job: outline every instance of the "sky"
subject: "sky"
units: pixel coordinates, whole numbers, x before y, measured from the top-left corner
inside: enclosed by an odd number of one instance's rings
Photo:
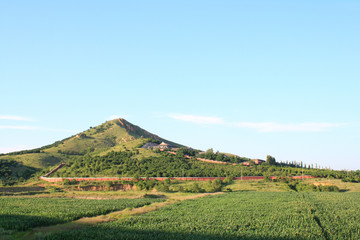
[[[202,150],[212,148],[221,152],[233,153],[244,157],[265,159],[268,154],[280,161],[296,161],[337,169],[360,170],[360,43],[360,2],[354,0],[334,1],[328,0],[310,1],[207,0],[157,1],[21,1],[0,1],[0,152],[4,153],[47,145],[112,119],[120,117],[166,139]]]

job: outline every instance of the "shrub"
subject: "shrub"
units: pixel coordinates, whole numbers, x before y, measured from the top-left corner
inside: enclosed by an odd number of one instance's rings
[[[200,188],[198,183],[194,182],[196,183],[193,183],[190,187],[185,190],[186,192],[197,193],[204,193],[205,191],[204,189]]]
[[[171,191],[168,184],[166,184],[160,183],[162,184],[158,184],[155,188],[157,191],[164,192],[171,192]]]

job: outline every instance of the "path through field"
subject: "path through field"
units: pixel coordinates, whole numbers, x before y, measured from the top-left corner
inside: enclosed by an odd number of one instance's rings
[[[143,215],[128,217],[105,223],[98,224],[81,229],[61,232],[39,239],[79,239],[112,239],[161,240],[165,239],[180,240],[200,239],[204,240],[263,239],[278,240],[293,239],[319,239],[323,240],[354,239],[360,239],[360,193],[287,192],[235,192],[174,203]]]
[[[156,202],[139,208],[127,209],[110,213],[105,215],[101,215],[93,217],[85,217],[72,222],[50,226],[34,228],[31,232],[23,238],[29,240],[36,239],[36,235],[50,234],[60,232],[78,229],[101,223],[113,221],[131,216],[140,215],[150,212],[155,211],[165,206],[181,201],[214,195],[222,194],[224,192],[218,192],[216,193],[206,193],[193,195],[181,196],[174,196],[166,201],[164,202]]]

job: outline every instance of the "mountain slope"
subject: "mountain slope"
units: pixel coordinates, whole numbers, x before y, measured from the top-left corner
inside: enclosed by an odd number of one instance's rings
[[[25,165],[41,169],[56,165],[61,162],[66,162],[71,159],[89,154],[92,156],[101,156],[113,151],[127,151],[134,150],[151,140],[161,142],[163,141],[177,147],[181,147],[182,145],[169,141],[147,131],[121,118],[108,121],[96,127],[87,130],[78,134],[57,142],[53,144],[42,147],[38,149],[28,150],[6,154],[0,157],[0,159],[8,159],[17,161]],[[149,156],[154,154],[151,150],[151,152],[145,149],[140,149],[140,155]]]

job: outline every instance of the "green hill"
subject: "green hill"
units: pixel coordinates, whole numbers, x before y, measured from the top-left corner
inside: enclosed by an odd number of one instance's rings
[[[253,163],[248,166],[242,166],[238,164],[249,159],[229,154],[214,153],[211,149],[199,154],[199,151],[190,149],[162,138],[128,122],[124,119],[115,119],[62,140],[40,148],[15,152],[1,155],[0,160],[1,169],[0,174],[0,182],[10,184],[19,180],[26,179],[33,175],[38,176],[46,174],[57,165],[63,162],[67,164],[51,176],[64,177],[123,176],[176,177],[183,176],[187,177],[246,176],[262,175],[267,176],[286,176],[306,174],[317,176],[324,176],[338,178],[345,176],[346,172],[314,169],[294,163],[275,163],[257,165]],[[146,144],[159,143],[164,142],[178,148],[176,155],[149,148],[141,148]],[[232,163],[227,165],[208,162],[198,161],[194,156],[218,161]]]
[[[161,142],[165,142],[175,147],[182,147],[182,145],[169,141],[147,131],[123,119],[117,119],[108,121],[96,127],[87,130],[70,137],[46,146],[36,149],[14,152],[0,156],[0,160],[10,160],[18,162],[20,164],[37,169],[47,169],[62,162],[67,162],[76,158],[88,155],[93,157],[106,155],[108,153],[113,151],[117,152],[134,150],[150,141]],[[156,155],[154,152],[146,149],[139,149],[138,157]]]

